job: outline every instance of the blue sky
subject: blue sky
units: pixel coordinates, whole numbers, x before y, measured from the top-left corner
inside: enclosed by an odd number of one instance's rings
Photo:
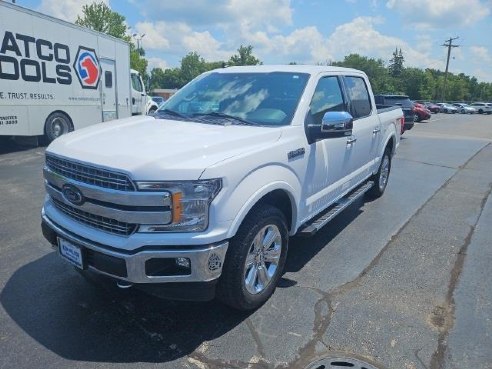
[[[463,73],[477,77],[479,81],[492,82],[492,0],[255,0],[104,0],[111,8],[124,16],[132,33],[145,34],[141,40],[151,67],[174,67],[179,65],[180,59],[190,51],[196,51],[208,61],[227,60],[241,44],[253,46],[255,55],[266,64],[285,64],[293,61],[308,64],[340,60],[347,54],[356,53],[366,56],[380,58],[388,62],[395,47],[402,48],[406,66],[425,68],[445,69],[447,49],[441,45],[451,37],[460,37],[454,43],[461,46],[453,49],[449,70],[454,73]],[[58,17],[74,21],[82,6],[91,0],[16,0],[17,4]]]

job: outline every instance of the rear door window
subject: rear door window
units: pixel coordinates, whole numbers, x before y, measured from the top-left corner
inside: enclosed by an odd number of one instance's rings
[[[344,79],[347,94],[350,100],[350,112],[354,119],[365,117],[370,115],[372,111],[371,101],[369,92],[364,79],[361,77],[350,76],[346,76]]]

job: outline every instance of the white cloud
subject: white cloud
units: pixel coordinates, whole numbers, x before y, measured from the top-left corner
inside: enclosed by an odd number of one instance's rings
[[[292,24],[292,16],[293,10],[290,6],[290,0],[264,0],[260,1],[254,0],[229,0],[228,8],[233,17],[230,21],[230,23],[234,23],[239,20],[243,25],[247,25],[251,27],[265,26],[266,27],[276,24],[284,25],[288,25]]]
[[[168,35],[168,25],[164,22],[159,22],[155,23],[149,22],[142,22],[136,24],[135,28],[136,32],[140,35],[144,35],[141,40],[144,49],[148,49],[165,50],[170,47],[170,42],[168,38],[163,35]],[[180,28],[189,29],[189,27],[183,24],[178,26]]]
[[[222,49],[222,44],[216,39],[208,31],[202,32],[193,31],[191,27],[182,22],[174,23],[170,23],[162,21],[156,22],[142,22],[135,25],[137,33],[146,35],[142,39],[142,45],[145,50],[155,50],[168,52],[177,55],[181,57],[190,52],[195,51],[207,61],[211,61],[228,59],[232,52]]]
[[[383,59],[386,62],[388,62],[396,48],[402,49],[406,66],[429,68],[438,68],[442,62],[431,57],[430,50],[420,50],[411,46],[405,41],[396,37],[385,35],[376,30],[375,25],[380,24],[382,20],[380,18],[362,17],[358,17],[350,22],[337,27],[334,33],[329,37],[328,41],[329,49],[339,58],[352,53],[357,53],[361,55]]]
[[[62,0],[64,1],[56,0],[42,0],[40,5],[37,9],[41,12],[55,17],[73,22],[77,19],[77,15],[81,15],[83,6],[93,3],[93,0]],[[105,4],[109,5],[109,0],[102,0]]]
[[[489,63],[492,62],[492,57],[489,51],[486,47],[480,46],[472,46],[471,45],[470,50],[474,58],[478,58],[479,60],[478,61],[482,63],[485,62]]]
[[[430,29],[439,28],[455,28],[458,26],[469,26],[486,17],[490,14],[490,5],[479,0],[434,0],[430,2],[427,0],[388,0],[386,4],[387,8],[396,10],[408,22],[421,28],[426,28]]]
[[[134,1],[134,5],[138,5],[147,18],[156,21],[183,22],[197,26],[214,25],[236,25],[240,22],[252,26],[281,25],[290,24],[292,21],[292,9],[290,5],[290,0],[215,0],[213,3],[208,0],[189,0],[173,1],[151,0],[142,0],[138,2]]]
[[[212,61],[228,59],[231,54],[231,52],[221,50],[221,43],[216,40],[208,31],[204,32],[191,32],[190,34],[184,35],[182,40],[184,48],[188,51],[195,51],[206,60],[214,60]]]
[[[148,69],[146,69],[150,72],[152,69],[156,68],[160,68],[163,70],[167,69],[170,67],[166,60],[156,57],[149,57],[148,59],[147,57],[148,65]]]
[[[316,27],[312,26],[295,30],[289,34],[284,36],[279,34],[271,36],[264,32],[258,32],[250,34],[246,37],[246,43],[254,45],[256,51],[260,56],[275,58],[275,63],[286,63],[293,62],[313,64],[319,62],[324,62],[332,59],[332,55],[327,48],[326,40]]]

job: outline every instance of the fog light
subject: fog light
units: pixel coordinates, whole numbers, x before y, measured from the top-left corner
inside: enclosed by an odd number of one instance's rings
[[[176,265],[180,267],[182,267],[188,269],[190,268],[190,259],[188,258],[183,257],[180,257],[176,258]]]

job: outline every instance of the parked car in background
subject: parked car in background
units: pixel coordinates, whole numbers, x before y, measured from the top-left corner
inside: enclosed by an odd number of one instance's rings
[[[149,95],[146,105],[146,113],[147,115],[152,114],[159,108],[159,106]]]
[[[416,116],[415,121],[417,122],[421,122],[421,121],[430,119],[431,115],[431,114],[430,110],[426,108],[423,104],[415,102],[413,108],[413,112],[414,112]]]
[[[477,113],[477,109],[467,104],[463,103],[455,103],[454,106],[458,108],[459,113],[464,114],[473,114]]]
[[[441,109],[442,108],[438,105],[434,103],[430,102],[425,102],[423,103],[428,110],[432,112],[430,113],[439,113]]]
[[[491,103],[479,102],[475,102],[471,104],[470,105],[470,106],[475,108],[478,112],[480,114],[492,114],[492,105]]]
[[[151,96],[151,99],[159,106],[164,102],[167,100],[165,99],[161,96]]]
[[[441,108],[441,112],[449,114],[454,114],[458,112],[458,108],[450,104],[446,103],[437,103]]]
[[[408,96],[404,95],[386,94],[380,94],[375,96],[376,105],[378,109],[390,107],[395,106],[400,106],[403,110],[405,122],[404,125],[404,129],[401,133],[405,131],[413,128],[416,117],[416,115],[413,109],[413,103]]]

